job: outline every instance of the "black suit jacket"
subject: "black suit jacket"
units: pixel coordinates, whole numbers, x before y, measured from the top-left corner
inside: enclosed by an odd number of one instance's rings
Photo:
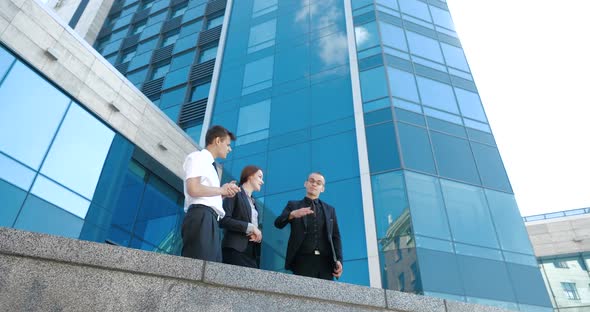
[[[220,221],[220,227],[225,229],[224,236],[222,242],[222,247],[227,247],[232,248],[240,252],[244,252],[247,246],[249,239],[246,233],[247,228],[252,216],[251,205],[250,207],[248,196],[243,189],[232,198],[225,198],[223,202],[223,207],[226,215]],[[255,208],[258,212],[259,210],[255,203]],[[260,251],[257,247],[257,253]]]
[[[304,240],[306,231],[308,226],[305,217],[289,220],[289,214],[293,211],[305,207],[309,207],[305,200],[300,200],[298,201],[289,201],[282,213],[275,221],[275,227],[280,229],[284,228],[287,224],[291,223],[291,230],[287,248],[285,263],[285,269],[292,270],[295,257]],[[325,227],[332,252],[332,257],[334,262],[338,261],[342,262],[342,250],[340,234],[338,224],[334,207],[322,201],[320,201],[324,216],[325,216]]]

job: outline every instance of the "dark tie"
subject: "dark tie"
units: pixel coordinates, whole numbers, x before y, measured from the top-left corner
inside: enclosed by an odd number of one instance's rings
[[[218,176],[219,174],[217,170],[216,163],[214,162],[212,163],[214,170],[215,168],[215,172],[217,173]]]

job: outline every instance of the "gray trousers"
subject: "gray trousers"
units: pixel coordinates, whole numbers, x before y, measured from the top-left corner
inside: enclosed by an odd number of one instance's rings
[[[182,252],[182,256],[208,261],[221,262],[222,260],[220,237],[220,231],[217,218],[217,213],[210,207],[199,204],[194,204],[189,206],[188,211],[185,216],[182,225],[181,233],[183,242]]]

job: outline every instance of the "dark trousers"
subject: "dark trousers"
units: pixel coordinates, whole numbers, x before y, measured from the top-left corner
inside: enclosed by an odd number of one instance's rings
[[[260,247],[260,244],[249,242],[244,252],[240,252],[232,248],[226,247],[222,249],[223,263],[241,266],[253,268],[259,268],[258,262],[256,254],[257,254],[256,250]]]
[[[297,275],[318,278],[328,280],[333,280],[333,261],[331,257],[310,254],[310,255],[304,254],[306,255],[296,255],[294,260],[293,273]]]
[[[186,214],[183,221],[181,232],[183,243],[182,252],[182,256],[209,261],[221,262],[222,258],[221,255],[220,232],[218,224],[217,215],[211,207],[199,204],[195,205],[194,204],[189,206],[188,212]]]

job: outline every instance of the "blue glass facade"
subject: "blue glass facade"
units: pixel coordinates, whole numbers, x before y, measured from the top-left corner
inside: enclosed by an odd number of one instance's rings
[[[177,186],[182,182],[177,178],[169,179],[170,173],[166,173],[160,168],[153,168],[164,173],[168,182],[143,165],[147,156],[126,139],[114,131],[0,45],[0,197],[4,200],[0,212],[0,226],[8,227],[100,242],[104,242],[152,251],[179,254],[179,224],[183,216],[182,203],[183,197]]]
[[[278,230],[271,224],[289,200],[304,197],[303,183],[311,170],[324,173],[327,184],[322,198],[336,207],[342,235],[345,268],[341,281],[369,286],[374,268],[378,268],[381,287],[469,302],[495,305],[522,311],[550,311],[550,303],[506,173],[447,6],[444,0],[235,0],[230,2],[197,0],[116,0],[94,47],[197,142],[204,124],[221,124],[238,135],[233,151],[224,162],[224,180],[235,179],[245,165],[256,164],[265,172],[265,184],[257,199],[265,209],[260,213],[264,235],[261,268],[283,272],[288,230]],[[0,190],[11,208],[1,210],[0,221],[10,226],[158,251],[177,253],[182,199],[175,181],[161,179],[152,168],[143,167],[141,152],[5,51],[0,58],[0,101],[1,105],[0,158],[2,169]],[[52,105],[37,106],[15,82],[26,68]],[[85,153],[88,143],[70,134],[80,123],[97,125],[82,136],[96,140]],[[55,227],[33,223],[30,216],[43,206]],[[365,231],[375,231],[379,257],[368,255],[372,245]],[[62,164],[79,163],[81,158],[93,165],[67,172]],[[222,32],[226,34],[220,61],[215,59]],[[38,111],[17,124],[11,117]],[[215,61],[219,64],[218,81],[212,81]],[[7,135],[7,129],[20,129],[22,136]],[[368,209],[374,214],[374,220],[364,220]],[[204,120],[208,101],[211,119]],[[228,29],[221,29],[225,17]]]

